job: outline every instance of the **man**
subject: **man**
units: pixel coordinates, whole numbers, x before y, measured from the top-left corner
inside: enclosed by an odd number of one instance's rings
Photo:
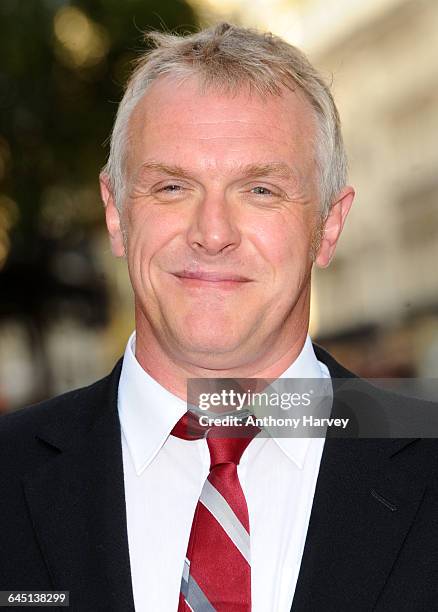
[[[308,335],[311,269],[329,265],[355,193],[346,183],[346,164],[337,112],[330,91],[300,51],[273,36],[225,24],[185,37],[154,33],[149,35],[157,47],[140,61],[120,105],[113,132],[109,160],[100,180],[112,252],[126,259],[134,293],[136,330],[111,375],[95,384],[2,418],[0,429],[2,454],[1,550],[1,590],[70,590],[70,609],[82,611],[170,611],[175,610],[268,611],[438,610],[437,553],[436,443],[432,440],[398,440],[248,437],[237,452],[229,440],[183,435],[188,378],[266,378],[357,379],[322,349],[312,344]],[[359,380],[366,407],[377,413],[382,405],[406,400],[373,390]]]

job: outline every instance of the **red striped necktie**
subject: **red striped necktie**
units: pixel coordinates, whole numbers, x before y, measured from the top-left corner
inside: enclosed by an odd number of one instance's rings
[[[210,472],[204,484],[194,515],[183,572],[178,612],[251,612],[251,576],[249,522],[247,504],[237,475],[237,466],[245,449],[260,430],[255,426],[225,427],[228,437],[217,437],[225,435],[224,429],[214,428],[209,429],[206,436],[210,454]],[[176,436],[187,439],[197,439],[205,436],[206,430],[199,427],[188,428],[189,413],[186,413],[175,426],[171,433]]]

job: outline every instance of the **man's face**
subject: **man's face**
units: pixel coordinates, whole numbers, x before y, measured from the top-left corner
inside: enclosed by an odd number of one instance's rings
[[[169,78],[159,78],[150,88],[132,114],[122,222],[127,239],[127,258],[130,276],[136,299],[136,328],[148,329],[172,357],[206,367],[229,368],[244,364],[260,355],[283,335],[292,334],[296,326],[307,326],[312,258],[312,242],[319,220],[320,208],[315,160],[315,120],[309,104],[300,93],[285,90],[282,96],[261,97],[243,92],[233,96],[210,91],[201,95],[196,78],[177,85]],[[120,235],[113,236],[113,250],[120,249]]]

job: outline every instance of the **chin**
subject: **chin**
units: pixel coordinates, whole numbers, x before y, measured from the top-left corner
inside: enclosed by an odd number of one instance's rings
[[[175,335],[178,340],[178,344],[185,353],[209,355],[214,359],[214,355],[231,353],[237,349],[242,343],[241,335],[234,333],[230,333],[230,327],[224,329],[213,324],[213,323],[207,328],[187,328]]]
[[[195,353],[202,353],[207,355],[211,354],[213,355],[230,353],[237,349],[240,344],[233,339],[229,339],[225,337],[217,338],[199,336],[191,337],[186,339],[186,342],[180,344],[184,346],[188,352]]]

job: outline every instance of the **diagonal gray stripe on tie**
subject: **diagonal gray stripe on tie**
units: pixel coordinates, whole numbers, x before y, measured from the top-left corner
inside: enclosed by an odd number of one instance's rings
[[[217,489],[207,480],[206,480],[199,499],[215,518],[224,530],[245,559],[250,565],[250,539],[248,533],[225,499]]]
[[[190,570],[190,562],[186,557],[184,562],[183,573],[181,584],[181,591],[185,598],[186,598],[187,594],[187,588]]]
[[[187,603],[194,612],[216,612],[215,608],[210,603],[200,587],[190,574],[187,581],[184,576],[181,583],[181,591]]]

